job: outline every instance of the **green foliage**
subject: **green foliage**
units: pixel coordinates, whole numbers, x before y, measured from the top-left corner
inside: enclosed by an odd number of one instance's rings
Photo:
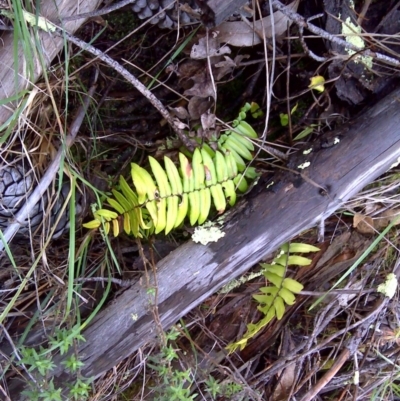
[[[85,341],[84,337],[78,333],[72,336],[71,331],[65,328],[57,328],[55,331],[55,336],[50,338],[49,343],[51,347],[58,348],[61,355],[63,355],[66,353],[76,340],[81,341]]]
[[[207,393],[210,394],[210,395],[212,399],[216,399],[218,395],[221,395],[222,393],[222,387],[221,385],[214,377],[210,376],[205,382],[206,387],[207,389]]]
[[[176,362],[179,358],[178,351],[170,342],[176,340],[181,333],[176,328],[172,328],[170,331],[164,334],[165,343],[158,354],[150,357],[148,365],[156,374],[151,374],[157,384],[152,389],[155,394],[153,399],[159,401],[192,401],[199,395],[196,393],[192,393],[195,382],[195,376],[191,369],[182,370],[175,367],[180,365]],[[242,391],[242,385],[229,381],[219,382],[210,374],[204,383],[205,385],[204,392],[210,395],[211,399],[217,399],[218,396],[223,396],[229,399],[235,394]],[[135,398],[130,394],[130,399]]]
[[[74,328],[70,330],[64,328],[56,330],[55,335],[49,340],[50,349],[46,349],[42,347],[38,351],[33,348],[25,347],[20,347],[21,359],[18,364],[25,366],[35,377],[40,388],[34,387],[34,383],[30,382],[30,388],[22,392],[29,400],[62,401],[61,388],[55,388],[53,380],[47,381],[47,377],[56,366],[52,360],[52,350],[59,351],[61,355],[66,353],[72,345],[79,341],[84,341],[83,336]],[[90,387],[88,381],[82,380],[79,376],[79,371],[84,364],[80,361],[75,354],[71,354],[63,363],[70,372],[78,375],[76,382],[70,385],[69,399],[84,401],[88,397]]]
[[[280,113],[280,122],[282,127],[286,127],[289,123],[289,115],[286,113]],[[290,113],[290,115],[292,115],[296,112],[298,105],[297,103],[291,110]]]
[[[298,140],[302,139],[306,137],[313,132],[315,127],[317,127],[317,124],[310,124],[310,125],[301,131],[293,140]]]
[[[70,397],[75,400],[84,400],[88,398],[89,396],[90,384],[78,378],[76,382],[73,386],[70,386]]]
[[[296,105],[292,108],[290,112],[290,116],[286,113],[280,113],[280,123],[282,127],[286,127],[289,123],[289,119],[295,114],[298,108],[299,104],[297,102]],[[315,127],[317,127],[317,124],[311,124],[308,126],[299,133],[293,140],[297,141],[306,137],[313,132]]]
[[[222,395],[223,395],[229,399],[233,396],[239,392],[243,390],[243,388],[240,384],[233,382],[229,382],[222,386]]]
[[[215,377],[210,376],[205,382],[206,387],[206,391],[211,397],[212,400],[217,399],[218,396],[222,396],[231,399],[232,396],[243,390],[242,386],[240,384],[233,382],[221,383],[214,378]]]
[[[171,363],[178,358],[177,350],[169,343],[162,347],[159,353],[154,356],[149,357],[149,361],[148,366],[156,372],[159,383],[155,386],[153,388],[155,395],[154,399],[158,401],[192,401],[198,394],[191,394],[190,388],[193,383],[192,373],[190,369],[184,370],[177,370]],[[165,342],[174,341],[179,335],[179,331],[173,328],[165,335]]]
[[[94,220],[83,225],[91,230],[99,227],[103,224],[107,235],[112,228],[115,237],[122,231],[140,238],[152,233],[158,234],[163,231],[167,234],[182,224],[184,219],[188,217],[191,225],[202,224],[206,221],[213,205],[219,214],[223,213],[228,205],[233,206],[237,198],[237,191],[244,192],[249,188],[247,180],[258,177],[254,167],[246,167],[246,162],[253,159],[254,144],[250,140],[257,138],[256,132],[244,119],[248,111],[258,115],[259,111],[255,104],[246,104],[241,110],[239,116],[233,123],[233,128],[224,132],[217,141],[218,150],[213,150],[207,143],[196,149],[192,155],[187,151],[179,154],[179,167],[171,159],[165,156],[163,167],[154,157],[149,157],[150,172],[135,163],[131,163],[132,188],[122,175],[119,180],[119,188],[112,190],[113,197],[107,198],[107,203],[114,210],[100,209],[94,212]]]
[[[41,376],[46,376],[55,366],[53,362],[52,362],[50,358],[44,355],[45,351],[41,346],[39,354],[34,348],[30,348],[22,347],[20,351],[22,357],[19,364],[24,364],[25,366],[29,366],[28,371],[32,371],[36,369]]]
[[[298,243],[292,243],[283,245],[279,254],[271,264],[261,263],[262,273],[267,281],[268,285],[260,288],[261,294],[256,294],[252,297],[259,303],[258,310],[263,313],[264,317],[256,324],[250,323],[247,327],[247,331],[240,340],[227,346],[228,352],[233,352],[238,349],[243,350],[246,346],[248,341],[252,338],[274,318],[281,319],[284,315],[286,309],[286,305],[294,305],[296,296],[303,288],[302,284],[293,279],[286,277],[287,267],[291,265],[305,266],[310,264],[311,260],[299,255],[293,255],[293,253],[306,253],[319,251],[319,248],[310,245]]]
[[[73,353],[71,356],[61,363],[65,365],[66,369],[70,371],[71,373],[76,372],[85,365],[84,364],[84,363],[80,361],[79,360]]]
[[[44,389],[40,392],[37,390],[27,390],[20,392],[24,395],[27,396],[30,401],[42,400],[43,401],[62,401],[61,388],[55,389],[54,386],[53,380],[51,380],[48,384],[46,389]]]

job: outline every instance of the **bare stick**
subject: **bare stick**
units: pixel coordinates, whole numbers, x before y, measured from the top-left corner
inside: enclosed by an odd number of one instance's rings
[[[133,280],[124,280],[112,277],[108,278],[109,277],[88,277],[86,278],[79,278],[75,279],[75,282],[85,282],[83,283],[90,282],[97,282],[108,283],[109,281],[122,287],[128,287],[132,285],[137,281]]]
[[[369,56],[397,67],[400,67],[400,61],[377,52],[373,52],[367,49],[363,49],[355,45],[329,33],[318,27],[312,24],[307,22],[303,17],[282,4],[279,0],[272,0],[271,3],[274,8],[275,9],[280,11],[293,21],[300,27],[305,28],[315,34],[320,36],[325,39],[337,44],[366,56]]]
[[[113,68],[119,73],[150,101],[150,102],[168,122],[174,131],[187,149],[193,151],[197,144],[190,140],[177,125],[166,108],[156,97],[153,93],[149,90],[136,78],[127,70],[116,61],[96,48],[81,40],[69,34],[58,29],[57,31],[61,36],[65,35],[68,40],[84,50],[88,51]]]

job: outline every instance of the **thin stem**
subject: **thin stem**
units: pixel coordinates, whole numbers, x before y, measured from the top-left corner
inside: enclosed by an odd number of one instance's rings
[[[138,90],[141,94],[147,98],[150,102],[168,122],[174,131],[188,150],[193,151],[196,146],[194,142],[190,140],[178,126],[166,108],[156,97],[153,93],[149,90],[136,78],[127,70],[116,61],[93,46],[87,43],[64,31],[57,29],[58,34],[62,36],[64,35],[70,41],[82,49],[91,53],[107,64],[120,74]]]

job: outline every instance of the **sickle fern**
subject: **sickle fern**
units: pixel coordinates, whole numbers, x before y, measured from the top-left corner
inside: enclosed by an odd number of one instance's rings
[[[299,243],[291,243],[282,245],[280,252],[271,264],[260,263],[262,268],[261,272],[264,276],[267,282],[266,286],[260,288],[260,294],[253,295],[254,300],[259,304],[257,308],[264,316],[259,322],[247,324],[247,331],[239,341],[230,344],[225,348],[231,353],[238,349],[243,350],[246,346],[249,340],[255,336],[274,318],[281,320],[286,310],[286,305],[293,305],[296,299],[296,295],[303,289],[303,285],[294,279],[286,277],[287,267],[292,265],[305,266],[311,264],[312,260],[293,253],[304,253],[317,252],[321,249],[311,245]]]
[[[94,212],[94,219],[82,226],[91,229],[100,227],[103,220],[106,233],[112,228],[114,236],[118,236],[122,230],[136,237],[142,237],[151,233],[159,233],[163,231],[167,234],[173,229],[180,226],[187,216],[191,225],[202,224],[206,221],[213,205],[219,214],[223,213],[228,205],[233,206],[237,198],[237,190],[243,193],[249,188],[247,180],[258,177],[254,167],[246,167],[246,160],[252,160],[253,143],[249,139],[257,138],[256,132],[244,119],[248,110],[252,111],[255,105],[246,104],[234,122],[234,130],[227,131],[219,138],[216,151],[206,144],[195,150],[190,161],[183,153],[179,153],[179,166],[177,167],[171,159],[165,156],[163,167],[154,157],[149,157],[150,172],[135,163],[131,163],[132,188],[122,175],[119,179],[119,188],[112,190],[113,198],[107,198],[107,203],[114,210],[100,209]]]

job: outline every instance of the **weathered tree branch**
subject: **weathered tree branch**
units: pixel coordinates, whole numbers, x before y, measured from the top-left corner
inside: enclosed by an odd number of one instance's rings
[[[328,135],[329,142],[312,143],[313,152],[306,156],[299,152],[291,158],[288,168],[299,171],[298,166],[306,161],[311,163],[308,169],[303,170],[303,177],[289,172],[277,173],[273,179],[275,184],[270,191],[264,187],[257,188],[234,208],[226,217],[223,229],[225,236],[219,242],[204,246],[190,241],[168,255],[157,265],[158,299],[158,311],[161,325],[165,330],[216,291],[233,279],[241,275],[280,245],[329,216],[366,185],[385,172],[396,162],[400,161],[400,88],[374,107],[339,130]],[[156,334],[147,287],[140,282],[127,290],[112,304],[100,313],[84,334],[87,341],[79,346],[79,354],[85,364],[82,373],[88,377],[97,377],[131,354],[141,346],[154,338]],[[54,358],[58,366],[55,372],[55,381],[60,387],[73,380],[60,363],[66,356]],[[20,382],[16,379],[14,385],[13,400],[19,400]],[[149,285],[155,286],[154,278]],[[334,137],[340,142],[335,145]]]

